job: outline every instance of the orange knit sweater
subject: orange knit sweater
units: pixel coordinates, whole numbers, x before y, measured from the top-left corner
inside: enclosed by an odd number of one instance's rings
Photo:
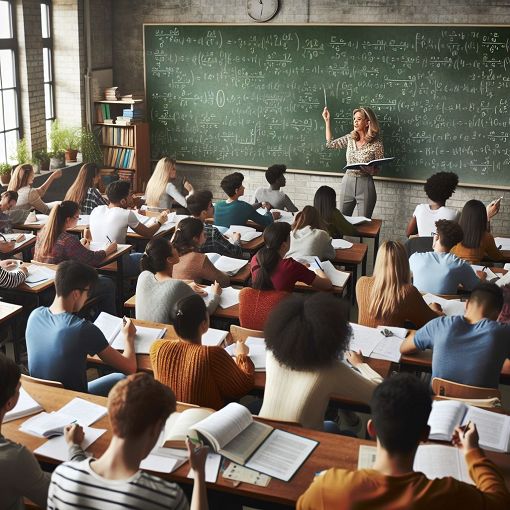
[[[496,245],[494,238],[490,232],[484,232],[479,248],[467,248],[460,242],[451,249],[451,253],[455,254],[456,256],[469,262],[472,264],[479,264],[484,259],[489,259],[493,261],[502,260],[504,257]]]
[[[247,355],[237,355],[235,362],[223,348],[214,346],[203,346],[184,341],[160,340],[152,344],[150,352],[151,363],[154,371],[155,378],[172,389],[178,401],[218,409],[225,405],[226,401],[237,399],[246,394],[254,385],[254,366],[252,361]]]
[[[405,285],[405,294],[403,302],[391,316],[383,317],[374,317],[370,315],[369,310],[371,299],[371,295],[374,279],[373,277],[361,277],[356,286],[356,294],[358,305],[358,323],[365,326],[372,327],[377,327],[378,325],[389,326],[403,327],[406,321],[412,322],[418,329],[429,321],[439,316],[425,302],[421,294],[413,285]]]

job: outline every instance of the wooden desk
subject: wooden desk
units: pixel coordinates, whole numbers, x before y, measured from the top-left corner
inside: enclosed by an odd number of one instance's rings
[[[497,263],[506,263],[510,262],[510,250],[500,250],[501,253],[503,258],[499,260],[485,259],[482,260],[481,265],[489,265]]]
[[[356,225],[355,226],[358,234],[352,237],[359,237],[362,243],[364,238],[370,238],[374,239],[374,263],[376,257],[379,246],[380,237],[380,233],[382,225],[382,220],[373,218],[370,222],[366,222]]]
[[[20,321],[16,318],[21,312],[23,308],[21,305],[14,304],[2,301],[0,301],[0,325],[5,325],[6,328],[11,328],[13,347],[15,361],[18,363],[20,359],[20,349],[19,340],[22,335],[18,335],[19,328],[17,323]],[[3,339],[0,344],[4,343]],[[4,339],[7,340],[8,336]]]
[[[251,257],[252,256],[264,246],[264,242],[263,235],[246,242],[241,241],[241,247],[244,253],[245,252],[249,252]]]
[[[353,243],[353,247],[346,249],[336,249],[335,252],[336,256],[332,264],[345,266],[346,270],[351,272],[350,286],[352,300],[353,304],[355,300],[355,291],[358,271],[358,267],[361,263],[362,268],[361,271],[362,276],[366,275],[366,270],[368,246],[362,243]]]
[[[35,245],[36,241],[36,237],[31,237],[19,243],[16,243],[13,249],[7,252],[0,253],[0,259],[8,259],[21,252],[23,255],[23,261],[27,262],[31,259],[31,255],[32,249]],[[5,237],[9,242],[19,236],[21,234],[6,234]]]
[[[251,272],[250,265],[249,261],[245,261],[248,263],[244,267],[239,270],[236,274],[230,277],[231,284],[238,284],[236,285],[246,286],[251,277]]]

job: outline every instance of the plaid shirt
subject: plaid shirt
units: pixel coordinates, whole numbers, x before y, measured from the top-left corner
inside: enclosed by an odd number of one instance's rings
[[[106,201],[103,198],[99,191],[95,188],[90,187],[87,191],[86,196],[81,205],[80,212],[85,215],[90,215],[93,209],[98,206],[103,205],[107,205]]]
[[[215,226],[208,224],[204,224],[204,231],[206,235],[206,240],[204,244],[200,249],[201,253],[211,252],[236,258],[242,258],[243,253],[240,245],[230,243],[220,232]]]

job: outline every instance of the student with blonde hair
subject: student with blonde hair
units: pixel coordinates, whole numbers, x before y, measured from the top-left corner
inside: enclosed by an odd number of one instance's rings
[[[27,211],[33,208],[43,214],[49,214],[50,210],[57,203],[55,202],[46,204],[42,199],[50,186],[54,181],[62,176],[61,170],[57,170],[50,174],[47,180],[39,188],[33,188],[32,186],[34,179],[34,170],[31,164],[23,164],[17,166],[13,173],[8,186],[8,191],[16,191],[18,195],[17,205],[12,210],[17,210],[22,209]]]
[[[159,160],[147,184],[146,193],[146,205],[151,208],[170,209],[173,205],[174,201],[178,203],[183,209],[187,207],[186,199],[173,182],[176,177],[176,173],[175,160],[168,157],[164,157]],[[186,179],[184,179],[183,185],[189,195],[193,194],[194,189],[191,183]]]
[[[407,322],[411,322],[418,328],[442,314],[441,306],[433,302],[429,307],[425,302],[421,294],[411,283],[411,275],[407,252],[401,243],[393,241],[387,241],[382,244],[378,251],[374,267],[373,277],[360,277],[356,286],[356,294],[359,311],[358,323],[372,328],[379,325],[403,327]]]
[[[94,208],[101,205],[108,205],[97,188],[100,180],[99,170],[96,164],[92,163],[86,163],[81,168],[75,181],[65,195],[65,200],[76,202],[79,206],[82,214],[89,215]]]

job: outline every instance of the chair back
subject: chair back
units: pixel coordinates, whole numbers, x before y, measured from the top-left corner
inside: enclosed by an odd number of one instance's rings
[[[420,252],[428,252],[433,251],[432,245],[433,241],[433,237],[412,237],[407,239],[405,243],[405,247],[409,258],[413,253]]]
[[[264,334],[263,331],[245,328],[235,325],[231,325],[230,332],[232,339],[234,343],[238,341],[245,341],[249,337],[264,338]]]
[[[21,374],[21,379],[22,383],[24,381],[47,386],[63,388],[63,384],[59,381],[48,380],[44,379],[36,378],[25,374]]]
[[[496,407],[501,406],[501,394],[500,389],[471,386],[458,383],[440,378],[434,377],[432,380],[432,388],[434,395],[443,398],[447,398],[465,401],[481,407]]]

